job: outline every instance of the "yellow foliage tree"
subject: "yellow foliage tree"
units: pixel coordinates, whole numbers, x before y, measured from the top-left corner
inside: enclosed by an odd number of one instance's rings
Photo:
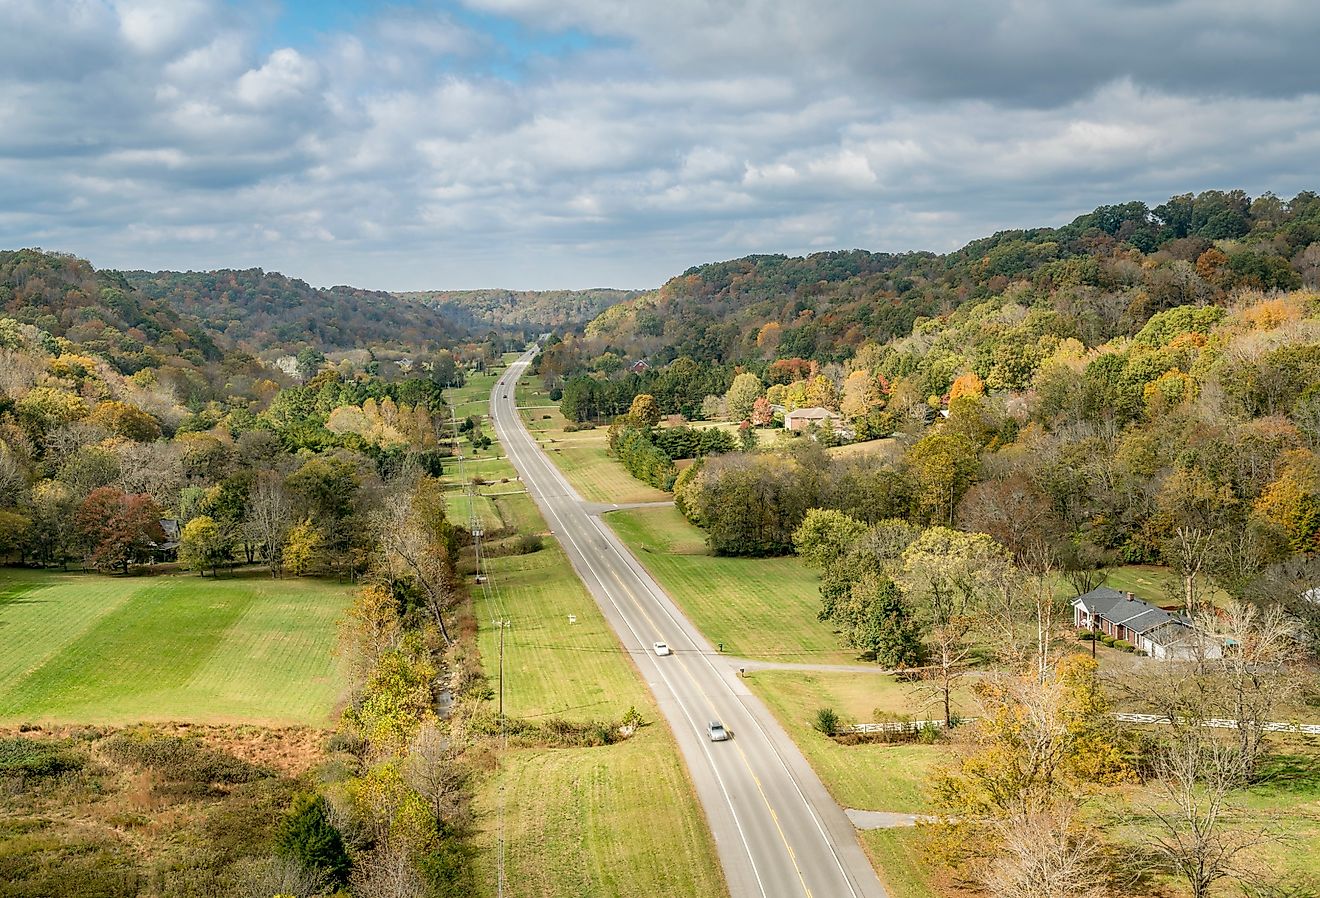
[[[305,519],[290,530],[284,550],[283,556],[286,567],[298,577],[311,572],[318,565],[324,540],[320,531],[309,519]]]
[[[956,378],[951,386],[949,396],[950,404],[964,396],[982,396],[985,391],[985,385],[981,378],[974,372],[967,372]]]

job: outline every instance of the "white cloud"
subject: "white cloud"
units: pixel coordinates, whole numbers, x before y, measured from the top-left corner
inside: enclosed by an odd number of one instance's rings
[[[1079,0],[991,5],[902,0],[880,16],[870,2],[835,0],[816,10],[788,0],[681,0],[669,5],[577,0],[471,0],[487,12],[517,17],[504,32],[479,33],[448,16],[390,10],[347,31],[300,42],[262,32],[262,18],[228,5],[67,1],[50,10],[35,3],[1,0],[0,96],[0,246],[46,244],[118,267],[265,266],[323,283],[389,287],[648,285],[702,261],[749,253],[843,247],[944,249],[1005,227],[1060,223],[1096,205],[1213,187],[1289,192],[1312,187],[1320,139],[1320,98],[1295,84],[1320,84],[1320,61],[1293,46],[1315,19],[1302,6],[1269,0],[1250,18],[1229,2],[1202,4],[1193,23],[1184,3],[1128,3],[1122,14],[1101,15]],[[542,27],[573,27],[605,41],[563,53]],[[1222,55],[1213,65],[1187,57],[1187,43]],[[1210,80],[1205,88],[1189,87],[1186,67]],[[1241,73],[1239,86],[1215,80],[1219,70]],[[1089,47],[1071,33],[1080,24],[1093,28]],[[1148,50],[1165,40],[1163,61]]]
[[[236,89],[237,96],[245,103],[258,107],[270,106],[300,99],[319,82],[319,68],[315,62],[304,57],[296,49],[288,48],[275,50],[260,68],[247,71],[239,78]]]

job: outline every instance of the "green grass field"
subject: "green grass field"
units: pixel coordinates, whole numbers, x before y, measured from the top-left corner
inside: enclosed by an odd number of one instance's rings
[[[950,755],[947,746],[914,744],[868,744],[845,746],[813,730],[810,722],[815,710],[835,699],[813,679],[820,675],[780,671],[760,671],[746,676],[751,688],[766,703],[800,748],[835,799],[844,807],[922,814],[930,809],[925,796],[927,774],[934,765]],[[836,710],[846,714],[849,709],[834,701]],[[885,690],[878,684],[877,695]]]
[[[702,531],[688,523],[674,507],[659,507],[612,512],[604,518],[711,642],[723,642],[728,653],[743,657],[777,661],[828,663],[855,663],[856,653],[844,647],[830,627],[816,618],[820,603],[816,574],[794,557],[759,559],[711,557],[707,552]]]
[[[626,742],[605,748],[512,751],[503,758],[501,772],[482,792],[475,809],[482,827],[492,827],[502,784],[506,803],[506,894],[518,898],[650,898],[654,896],[725,896],[727,892],[711,838],[674,744],[662,722],[646,728]],[[496,895],[493,852],[481,852],[478,876],[487,896]],[[495,834],[486,828],[482,836],[489,846]]]
[[[544,549],[534,554],[491,558],[488,567],[493,594],[489,604],[480,589],[473,592],[478,621],[481,655],[491,676],[498,656],[498,632],[489,622],[502,616],[512,622],[505,634],[506,712],[519,717],[561,716],[579,719],[618,719],[630,707],[649,703],[648,695],[623,649],[556,542],[549,538]],[[569,615],[576,615],[576,623],[569,623]]]
[[[322,581],[295,579],[272,580],[258,573],[215,579],[182,574],[124,578],[89,574],[66,574],[0,569],[0,721],[116,724],[143,721],[287,723],[326,724],[343,687],[335,654],[337,622],[350,601],[350,587]]]

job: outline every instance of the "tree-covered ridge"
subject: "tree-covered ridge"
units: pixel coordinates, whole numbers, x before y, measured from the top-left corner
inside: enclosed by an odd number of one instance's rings
[[[475,332],[495,328],[503,332],[516,332],[529,337],[555,329],[575,329],[587,323],[610,307],[638,296],[639,291],[598,288],[582,290],[515,291],[496,289],[454,291],[420,291],[396,293],[400,299],[433,306],[455,321]]]
[[[66,339],[86,351],[106,358],[123,375],[172,363],[182,368],[195,368],[219,359],[221,352],[197,322],[181,315],[167,305],[138,292],[119,272],[95,270],[88,262],[69,255],[28,249],[0,252],[0,316],[31,325],[53,337]]]
[[[800,258],[763,255],[694,267],[653,292],[609,309],[587,327],[587,335],[619,353],[667,360],[682,356],[725,363],[798,357],[840,363],[864,343],[906,335],[918,319],[946,315],[964,304],[1000,296],[1011,288],[1017,300],[1033,306],[1048,305],[1066,319],[1088,346],[1121,335],[1134,335],[1152,314],[1181,304],[1222,303],[1238,288],[1270,290],[1320,286],[1320,198],[1308,190],[1287,201],[1268,194],[1253,199],[1241,191],[1209,191],[1175,197],[1153,209],[1138,201],[1101,207],[1060,228],[1003,231],[943,256],[930,253],[883,254],[860,251],[819,253]]]
[[[381,292],[342,286],[315,289],[303,281],[260,269],[197,272],[127,272],[124,277],[144,295],[194,319],[219,339],[255,352],[274,345],[294,350],[306,346],[326,352],[358,348],[422,349],[453,345],[468,338],[467,330],[437,308]]]

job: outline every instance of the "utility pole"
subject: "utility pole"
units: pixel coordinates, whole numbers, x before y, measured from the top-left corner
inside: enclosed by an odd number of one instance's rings
[[[504,635],[507,622],[503,620],[498,621],[499,629],[499,656],[498,691],[499,717],[502,722],[504,715]]]

